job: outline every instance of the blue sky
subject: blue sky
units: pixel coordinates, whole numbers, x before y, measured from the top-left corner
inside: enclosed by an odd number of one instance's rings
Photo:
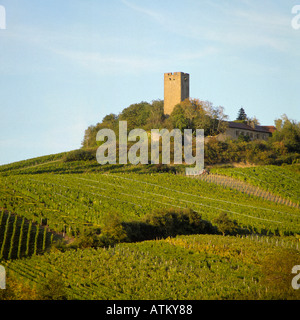
[[[106,114],[113,113],[117,114],[133,103],[163,99],[163,73],[180,71],[190,73],[190,97],[212,102],[214,106],[223,106],[230,120],[234,120],[241,106],[250,117],[256,116],[263,125],[270,125],[284,113],[291,119],[300,120],[300,30],[291,28],[292,10],[300,1],[279,0],[275,1],[237,0],[95,0],[0,0],[0,4],[6,8],[6,30],[0,30],[0,164],[71,150],[79,148],[86,128],[101,121]]]

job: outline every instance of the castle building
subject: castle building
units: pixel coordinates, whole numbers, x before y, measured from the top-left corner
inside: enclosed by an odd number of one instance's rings
[[[171,114],[175,106],[189,97],[189,74],[181,72],[176,72],[172,73],[165,73],[164,76],[164,114],[169,115]]]
[[[227,139],[236,140],[238,139],[240,135],[248,136],[250,141],[257,140],[267,140],[276,130],[277,129],[273,126],[266,126],[254,125],[256,124],[251,125],[246,123],[242,123],[231,121],[227,121],[228,126],[225,132],[221,134],[218,135],[217,138],[220,141],[224,141]]]
[[[189,80],[190,78],[188,73],[178,72],[172,73],[164,73],[164,115],[170,115],[176,105],[189,98]],[[218,135],[217,138],[220,141],[224,141],[227,139],[237,140],[240,135],[248,136],[250,140],[266,140],[273,135],[271,134],[277,129],[273,126],[259,126],[254,124],[240,123],[233,121],[227,121],[227,128],[225,132]],[[206,137],[206,140],[212,138],[210,137]]]

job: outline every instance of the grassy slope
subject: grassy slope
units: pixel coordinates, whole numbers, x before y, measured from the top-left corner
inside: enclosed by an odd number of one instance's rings
[[[107,249],[97,249],[69,250],[64,253],[56,251],[40,256],[35,256],[31,258],[6,262],[6,266],[10,271],[10,275],[21,279],[24,284],[29,280],[29,284],[39,292],[50,279],[56,278],[65,288],[63,294],[69,299],[190,299],[194,300],[205,299],[276,299],[280,298],[299,299],[299,293],[290,286],[291,277],[290,270],[297,262],[300,255],[293,250],[282,248],[283,244],[274,239],[271,244],[268,238],[247,238],[225,237],[213,235],[179,236],[178,237],[132,244],[120,244],[113,248]]]
[[[48,225],[55,231],[62,232],[61,228],[65,225],[69,227],[71,234],[78,227],[84,224],[100,225],[104,214],[116,213],[124,221],[138,220],[146,214],[162,208],[190,208],[201,214],[204,219],[211,221],[222,212],[226,212],[230,217],[237,220],[240,225],[246,228],[255,229],[260,233],[269,231],[274,233],[278,229],[279,234],[299,233],[299,223],[300,217],[298,209],[242,193],[230,188],[184,176],[165,173],[145,174],[121,173],[105,174],[94,173],[92,174],[72,174],[64,175],[50,174],[11,176],[7,176],[0,178],[2,185],[0,199],[0,206],[38,222],[46,220]]]
[[[46,283],[51,274],[57,274],[65,286],[68,298],[93,299],[231,299],[238,298],[267,299],[284,297],[289,298],[299,298],[296,291],[290,290],[290,274],[291,264],[299,260],[298,251],[289,252],[284,246],[297,248],[296,237],[288,238],[283,237],[279,240],[274,238],[259,238],[262,242],[256,239],[244,239],[233,237],[225,237],[214,235],[199,235],[197,236],[183,236],[172,239],[131,244],[120,244],[114,249],[85,249],[77,251],[69,250],[64,253],[59,251],[54,252],[41,256],[34,256],[30,258],[5,262],[10,276],[18,277],[22,282],[27,279],[33,287]],[[121,166],[99,166],[96,161],[64,163],[62,154],[39,158],[0,167],[0,175],[5,179],[17,179],[25,180],[34,178],[26,174],[35,174],[37,179],[51,179],[55,176],[48,173],[75,173],[80,174],[86,172],[119,172],[126,173],[135,172],[146,173],[143,166],[129,166],[125,168]],[[219,194],[214,195],[213,191],[215,187],[211,184],[210,196],[217,198],[232,201],[236,195],[239,200],[252,202],[250,198],[228,188],[217,187]],[[279,277],[282,281],[275,286],[265,282],[269,275],[267,271],[276,274],[276,260],[288,262],[281,268],[282,273]],[[195,181],[187,189],[184,183],[186,177],[174,176],[182,192],[195,192]],[[267,266],[275,264],[275,269],[270,271]],[[189,200],[187,195],[180,200]],[[145,175],[148,180],[152,176]],[[63,183],[69,183],[67,178]],[[292,208],[285,208],[294,212]],[[172,184],[168,187],[177,187]],[[147,180],[150,184],[154,181]],[[165,196],[170,196],[166,191]],[[284,259],[279,257],[289,257]],[[220,193],[222,189],[224,194]]]

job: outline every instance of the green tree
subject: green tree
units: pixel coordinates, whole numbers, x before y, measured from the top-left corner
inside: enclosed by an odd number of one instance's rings
[[[237,120],[241,121],[245,121],[247,120],[247,116],[244,109],[242,108],[240,108],[238,114],[236,121]]]
[[[146,102],[139,102],[141,103],[133,104],[123,110],[119,116],[119,120],[122,121],[127,121],[127,125],[129,131],[136,128],[143,128],[147,123],[149,117],[150,117],[151,113],[152,105]]]
[[[275,125],[277,130],[273,133],[272,137],[269,142],[283,142],[284,146],[287,148],[288,152],[296,152],[300,153],[300,122],[296,122],[295,120],[290,120],[285,114],[279,119],[275,120]]]
[[[82,143],[82,147],[85,148],[90,148],[95,147],[97,146],[96,141],[97,130],[97,126],[91,125],[85,130],[84,137]]]
[[[114,213],[109,213],[111,214],[106,214],[103,218],[103,226],[101,229],[100,240],[104,246],[113,245],[122,242],[127,241],[127,234],[118,215]]]
[[[185,128],[186,130],[188,127],[189,122],[185,115],[185,112],[183,108],[179,103],[178,105],[176,105],[172,112],[170,116],[170,120],[174,128],[180,129],[182,132]]]
[[[118,127],[118,116],[112,113],[110,114],[105,116],[102,121],[103,126],[106,128],[114,130],[115,129]]]
[[[257,125],[259,126],[260,125],[260,121],[254,116],[250,118],[249,116],[247,119],[248,125],[253,126],[251,127],[255,127]]]
[[[144,217],[144,222],[149,225],[154,227],[152,233],[157,237],[162,237],[175,236],[181,234],[192,234],[211,233],[215,233],[215,230],[211,223],[202,219],[201,215],[191,209],[178,209],[170,208],[156,211],[149,214]]]
[[[75,239],[75,240],[70,247],[77,248],[87,248],[91,247],[95,248],[101,246],[102,244],[100,240],[99,233],[100,235],[100,231],[97,227],[96,229],[91,228],[86,230],[85,230],[80,234],[78,238]]]
[[[62,279],[57,274],[53,274],[42,284],[39,287],[37,291],[38,296],[40,300],[67,300],[67,296],[66,289],[65,285]]]
[[[250,136],[244,135],[243,133],[239,135],[237,140],[240,142],[247,142],[251,141]]]
[[[236,233],[238,229],[238,225],[236,221],[234,220],[228,219],[230,218],[226,215],[228,214],[223,212],[219,215],[220,216],[216,218],[212,221],[217,225],[218,230],[224,235],[234,234]]]
[[[148,119],[146,125],[144,126],[146,130],[156,129],[160,129],[164,126],[163,125],[165,119],[164,110],[164,101],[162,100],[155,100],[153,101],[152,102],[152,106],[150,110],[150,114]]]
[[[193,130],[200,129],[204,129],[205,136],[213,136],[225,131],[226,127],[227,127],[226,122],[227,117],[224,113],[224,108],[219,106],[220,107],[214,107],[212,103],[208,101],[202,101],[198,99],[187,99],[179,104],[182,109],[180,110],[174,110],[177,108],[175,107],[173,112],[177,113],[176,114],[176,118],[182,126]],[[174,118],[174,115],[171,116]]]

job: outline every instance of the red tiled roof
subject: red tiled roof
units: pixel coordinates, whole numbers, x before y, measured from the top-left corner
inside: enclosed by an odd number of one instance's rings
[[[264,128],[268,130],[268,132],[274,133],[276,131],[276,127],[274,126],[261,126]]]

